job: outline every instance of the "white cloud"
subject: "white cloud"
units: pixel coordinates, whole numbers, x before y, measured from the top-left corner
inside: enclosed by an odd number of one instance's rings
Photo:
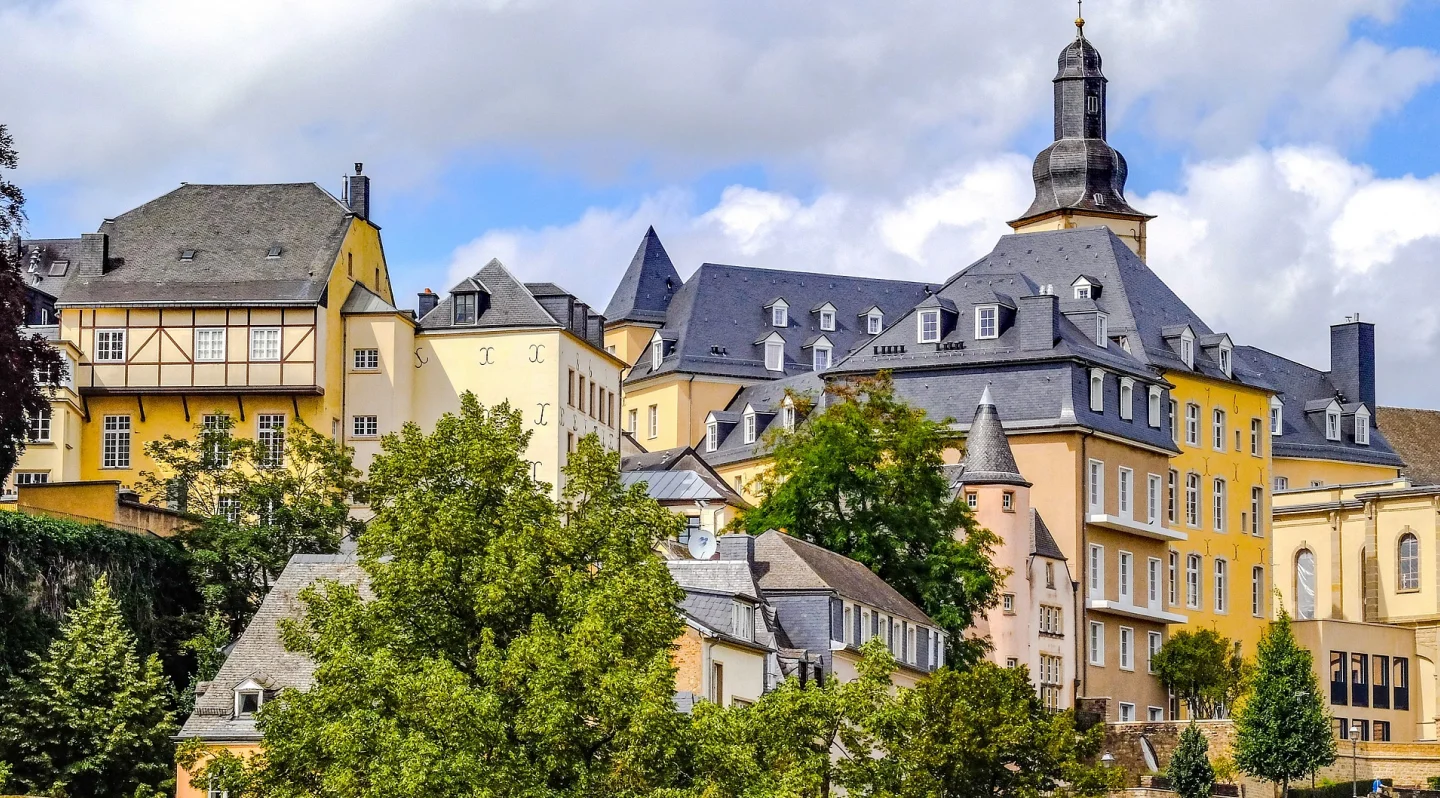
[[[1355,312],[1377,322],[1382,402],[1427,405],[1440,387],[1440,315],[1433,300],[1440,290],[1440,177],[1382,179],[1324,148],[1283,148],[1189,165],[1179,190],[1132,198],[1137,207],[1158,215],[1150,230],[1150,265],[1207,323],[1243,344],[1256,345],[1323,369],[1328,364],[1328,326]],[[657,195],[630,209],[590,210],[574,224],[537,230],[490,231],[455,253],[450,276],[454,281],[498,255],[527,280],[554,280],[603,308],[647,225],[654,224],[683,277],[707,261],[941,282],[986,252],[1007,229],[1004,222],[1029,202],[1028,159],[1013,154],[960,169],[898,201],[852,192],[831,191],[805,202],[791,195],[736,186],[726,190],[714,208],[694,210],[683,191]]]

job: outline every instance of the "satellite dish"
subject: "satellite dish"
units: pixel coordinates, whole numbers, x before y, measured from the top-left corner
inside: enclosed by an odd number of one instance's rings
[[[704,530],[697,530],[691,533],[689,544],[689,551],[693,558],[699,560],[707,560],[713,557],[717,549],[717,542],[712,531]]]

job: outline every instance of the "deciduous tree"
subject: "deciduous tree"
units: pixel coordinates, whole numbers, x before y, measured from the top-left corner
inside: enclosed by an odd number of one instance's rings
[[[1166,776],[1171,789],[1181,798],[1209,798],[1216,779],[1215,772],[1207,756],[1208,743],[1193,720],[1181,734],[1178,745],[1166,770]]]
[[[955,495],[943,471],[943,451],[955,441],[946,420],[933,420],[898,397],[889,374],[881,372],[877,377],[833,383],[826,388],[826,403],[790,432],[781,430],[768,439],[774,464],[758,481],[759,504],[739,520],[752,535],[776,528],[861,562],[918,605],[949,633],[951,662],[974,662],[984,650],[984,641],[964,638],[977,616],[996,605],[1005,574],[989,558],[999,539],[976,524],[965,503]]]
[[[1153,666],[1161,682],[1168,690],[1186,703],[1192,718],[1208,719],[1221,716],[1234,706],[1244,681],[1245,663],[1235,642],[1208,628],[1194,631],[1182,630],[1171,635],[1154,659]]]
[[[96,582],[92,594],[68,616],[60,636],[0,703],[0,757],[13,767],[12,782],[34,794],[109,797],[160,796],[172,776],[170,735],[176,730],[167,706],[168,680],[162,675],[160,661],[154,654],[142,660],[104,576]]]

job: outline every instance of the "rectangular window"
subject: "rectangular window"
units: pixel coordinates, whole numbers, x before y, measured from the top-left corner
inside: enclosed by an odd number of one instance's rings
[[[357,415],[353,417],[352,432],[353,436],[359,438],[372,438],[378,436],[378,416],[372,415]]]
[[[1014,512],[1014,500],[1015,494],[1010,491],[1005,491],[1002,495],[1002,511],[1007,512]]]
[[[714,422],[707,423],[706,442],[706,448],[708,452],[715,452],[718,448],[718,423]]]
[[[1213,410],[1213,448],[1217,451],[1224,451],[1225,446],[1226,424],[1226,415],[1225,411],[1218,409]]]
[[[1088,491],[1088,501],[1090,512],[1096,514],[1104,513],[1104,462],[1097,460],[1090,460],[1088,464],[1089,468]]]
[[[230,448],[229,444],[232,425],[229,417],[223,414],[207,414],[202,416],[201,429],[202,457],[207,468],[223,468],[228,466],[230,461]]]
[[[1161,389],[1158,387],[1151,387],[1148,392],[1147,413],[1147,422],[1150,427],[1157,429],[1162,428],[1162,400]]]
[[[1120,383],[1119,402],[1118,408],[1121,419],[1126,420],[1133,420],[1133,399],[1134,395],[1133,382],[1130,378],[1122,378]]]
[[[1155,525],[1159,523],[1160,517],[1160,502],[1162,481],[1160,475],[1150,474],[1147,477],[1147,512],[1146,519],[1148,524]]]
[[[755,631],[754,626],[754,613],[750,605],[739,601],[732,601],[732,630],[734,635],[743,640],[753,640]]]
[[[709,700],[713,703],[717,705],[723,706],[724,690],[724,675],[723,664],[718,662],[712,662],[710,675],[709,696]]]
[[[1278,476],[1273,479],[1274,485],[1274,490],[1278,492],[1288,490],[1288,478],[1283,476]]]
[[[1002,610],[1004,614],[1011,615],[1015,614],[1015,595],[1012,593],[1004,593],[1002,596]]]
[[[1179,590],[1178,569],[1179,553],[1174,551],[1169,552],[1168,577],[1168,598],[1169,604],[1173,606],[1178,604],[1178,588]]]
[[[1361,653],[1351,653],[1351,705],[1357,707],[1367,707],[1369,703],[1369,668],[1368,655]]]
[[[1169,417],[1171,438],[1176,444],[1180,444],[1179,427],[1179,417],[1178,402],[1173,399],[1169,401],[1169,409],[1170,413]]]
[[[1262,422],[1260,418],[1253,418],[1251,423],[1250,447],[1252,456],[1261,456]]]
[[[1122,701],[1119,705],[1119,721],[1123,723],[1135,722],[1136,718],[1135,711],[1135,704]]]
[[[1063,622],[1063,611],[1059,606],[1041,605],[1040,614],[1039,631],[1041,635],[1047,636],[1060,637],[1064,635]]]
[[[1118,492],[1119,506],[1119,513],[1122,518],[1129,519],[1133,517],[1132,495],[1133,491],[1133,470],[1122,466],[1119,470]]]
[[[51,441],[52,429],[52,412],[49,407],[45,407],[27,419],[27,441],[33,443],[45,443]]]
[[[1186,443],[1191,446],[1199,446],[1199,435],[1198,431],[1199,419],[1199,406],[1190,402],[1186,407]]]
[[[1218,532],[1224,532],[1227,513],[1227,485],[1225,480],[1216,478],[1213,483],[1213,517],[1214,529]]]
[[[1348,705],[1347,670],[1348,654],[1343,651],[1330,651],[1330,704],[1341,706]]]
[[[578,377],[578,404],[577,409],[581,412],[586,412],[587,380],[583,375]]]
[[[1200,606],[1200,578],[1201,556],[1197,554],[1189,554],[1186,560],[1186,606],[1197,610]]]
[[[924,310],[919,313],[918,320],[918,337],[920,343],[940,342],[940,310]]]
[[[1104,372],[1098,369],[1091,370],[1090,383],[1090,390],[1089,399],[1090,409],[1095,412],[1103,412],[1104,408]]]
[[[1163,645],[1163,638],[1160,632],[1153,631],[1148,632],[1147,661],[1147,673],[1155,673],[1154,660],[1159,653]]]
[[[992,339],[998,337],[998,306],[983,306],[977,308],[976,321],[976,339]]]
[[[1147,721],[1153,723],[1164,722],[1164,711],[1163,707],[1151,706],[1147,708]]]
[[[1409,711],[1408,658],[1396,657],[1393,660],[1393,701],[1395,710]]]
[[[747,413],[742,417],[743,425],[744,444],[753,444],[756,440],[756,415],[752,413]]]
[[[1119,650],[1120,668],[1123,670],[1134,670],[1133,654],[1134,630],[1129,627],[1121,626],[1119,629]]]
[[[357,348],[354,352],[354,369],[360,371],[373,371],[379,369],[379,360],[378,349],[374,348]]]
[[[1264,595],[1264,570],[1262,566],[1252,566],[1252,615],[1255,617],[1264,617],[1263,609]]]
[[[972,491],[966,493],[965,497],[967,506],[968,507],[973,510],[978,508],[978,493]]]
[[[454,294],[453,315],[453,324],[472,324],[476,323],[478,295],[472,292]]]
[[[1118,554],[1119,581],[1118,588],[1120,601],[1131,604],[1133,600],[1133,553],[1122,551]]]
[[[1389,721],[1373,721],[1373,740],[1379,742],[1389,742],[1391,738],[1390,722]]]
[[[765,343],[765,357],[766,369],[770,371],[783,371],[784,349],[784,344],[780,341],[770,341]]]
[[[1217,558],[1214,562],[1214,608],[1216,613],[1224,613],[1228,611],[1228,564],[1226,560]]]
[[[102,329],[95,332],[95,359],[96,363],[117,362],[124,362],[126,358],[126,329]]]
[[[282,414],[259,414],[257,418],[257,441],[260,445],[260,455],[258,465],[268,468],[278,468],[284,466],[286,417]]]
[[[788,326],[788,306],[781,304],[772,305],[772,326],[782,328]]]
[[[1104,666],[1105,662],[1104,639],[1104,623],[1091,621],[1089,625],[1089,664],[1097,666]]]
[[[276,361],[280,359],[281,332],[280,328],[252,328],[250,340],[250,360],[255,361]]]
[[[812,355],[812,365],[814,370],[819,371],[830,367],[831,348],[818,346],[814,348]]]
[[[1390,685],[1389,681],[1390,665],[1390,657],[1383,655],[1372,655],[1372,707],[1379,709],[1390,709]]]
[[[1047,710],[1056,711],[1061,707],[1060,697],[1062,690],[1063,662],[1062,657],[1040,654],[1040,672],[1039,676],[1041,699],[1043,704]]]
[[[632,436],[638,432],[638,409],[629,409],[627,415],[627,430]]]
[[[224,327],[218,328],[196,328],[195,333],[195,361],[200,362],[211,362],[224,361],[226,357],[225,345],[226,331]]]
[[[648,438],[653,439],[658,437],[658,405],[650,405],[648,409]]]
[[[819,314],[820,329],[823,331],[835,331],[835,315],[834,311],[826,310],[822,310]]]
[[[1097,544],[1090,544],[1089,551],[1088,582],[1090,599],[1104,600],[1104,547]]]
[[[882,320],[880,316],[872,314],[867,317],[867,333],[870,335],[877,335],[881,332],[882,326]]]
[[[102,468],[111,469],[129,469],[131,464],[131,417],[127,415],[107,415],[103,417],[102,440]]]
[[[598,418],[600,411],[597,405],[598,401],[597,396],[599,393],[599,386],[592,380],[589,385],[588,404],[586,410],[592,418]]]
[[[1172,469],[1168,472],[1167,493],[1167,519],[1169,523],[1173,524],[1177,523],[1178,517],[1178,471]]]
[[[1162,577],[1162,566],[1160,558],[1150,557],[1147,562],[1147,600],[1149,605],[1153,607],[1159,607],[1161,603]]]
[[[1200,476],[1194,472],[1186,474],[1186,514],[1187,524],[1192,527],[1198,527],[1200,523],[1199,498],[1200,486]]]

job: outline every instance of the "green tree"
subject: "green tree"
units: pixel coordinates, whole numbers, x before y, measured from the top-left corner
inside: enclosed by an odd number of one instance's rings
[[[946,421],[934,421],[899,398],[888,372],[877,377],[827,385],[827,405],[790,431],[779,431],[766,441],[772,448],[773,466],[758,479],[759,505],[743,515],[739,523],[753,535],[776,528],[861,562],[920,607],[949,633],[951,662],[962,664],[975,661],[984,650],[985,641],[964,636],[979,615],[996,605],[1005,575],[989,558],[999,539],[976,524],[965,503],[953,491],[943,472],[943,451],[954,442]]]
[[[1311,653],[1298,645],[1291,628],[1289,615],[1282,610],[1280,617],[1272,624],[1260,642],[1255,669],[1248,694],[1240,703],[1234,715],[1236,734],[1234,746],[1236,766],[1243,772],[1281,785],[1283,794],[1287,795],[1290,782],[1332,763],[1336,757],[1335,737],[1315,673]]]
[[[1165,643],[1154,659],[1153,666],[1162,684],[1171,692],[1186,703],[1192,718],[1208,719],[1221,716],[1234,706],[1244,683],[1245,665],[1237,644],[1208,628],[1194,631],[1183,630],[1174,634]]]
[[[209,427],[199,421],[191,438],[165,437],[144,443],[145,453],[156,463],[155,471],[141,471],[137,488],[149,497],[195,515],[201,520],[178,535],[191,556],[208,605],[226,617],[231,635],[239,634],[293,554],[334,553],[344,533],[356,528],[350,517],[351,498],[361,489],[360,472],[354,467],[349,449],[299,422],[284,430],[283,444],[275,445],[233,435],[233,419],[217,411]]]
[[[1208,798],[1217,778],[1207,755],[1208,743],[1193,720],[1181,734],[1178,745],[1167,768],[1166,775],[1171,788],[1181,798]]]
[[[171,735],[176,729],[166,703],[169,685],[154,654],[142,660],[104,576],[95,582],[92,594],[68,616],[60,636],[26,673],[0,707],[0,758],[12,764],[12,781],[27,792],[60,795],[109,797],[161,795],[171,776]]]
[[[21,233],[25,221],[23,192],[0,171],[0,483],[6,479],[15,465],[28,439],[29,419],[50,411],[50,389],[63,381],[65,369],[63,357],[40,334],[26,332],[27,314],[27,293],[19,264],[13,256],[9,242],[11,236]],[[12,137],[4,125],[0,125],[0,170],[14,170],[19,163]]]
[[[535,481],[524,457],[531,433],[507,404],[486,410],[467,392],[458,414],[444,416],[428,436],[413,424],[385,438],[371,472],[367,495],[375,515],[358,540],[368,593],[326,582],[304,591],[305,618],[284,628],[285,644],[316,662],[313,687],[304,692],[289,690],[264,705],[258,721],[266,741],[265,755],[247,767],[223,753],[197,776],[197,787],[216,774],[220,784],[249,796],[507,795],[530,796],[632,795],[672,782],[685,719],[673,707],[674,674],[669,650],[683,628],[675,607],[682,594],[653,548],[678,532],[681,520],[648,498],[642,486],[626,489],[619,483],[619,457],[588,436],[569,457],[560,502],[552,500],[549,485]],[[192,762],[203,753],[192,746],[183,753]]]
[[[1100,796],[1120,786],[1121,771],[1104,768],[1093,761],[1102,744],[1103,726],[1098,725],[1083,733],[1076,729],[1074,711],[1050,712],[1042,705],[1024,669],[999,667],[984,661],[967,670],[940,669],[911,690],[900,691],[894,710],[881,725],[876,737],[886,757],[866,760],[869,788],[862,794],[917,798],[948,795],[957,798],[1002,798],[1043,795]]]

